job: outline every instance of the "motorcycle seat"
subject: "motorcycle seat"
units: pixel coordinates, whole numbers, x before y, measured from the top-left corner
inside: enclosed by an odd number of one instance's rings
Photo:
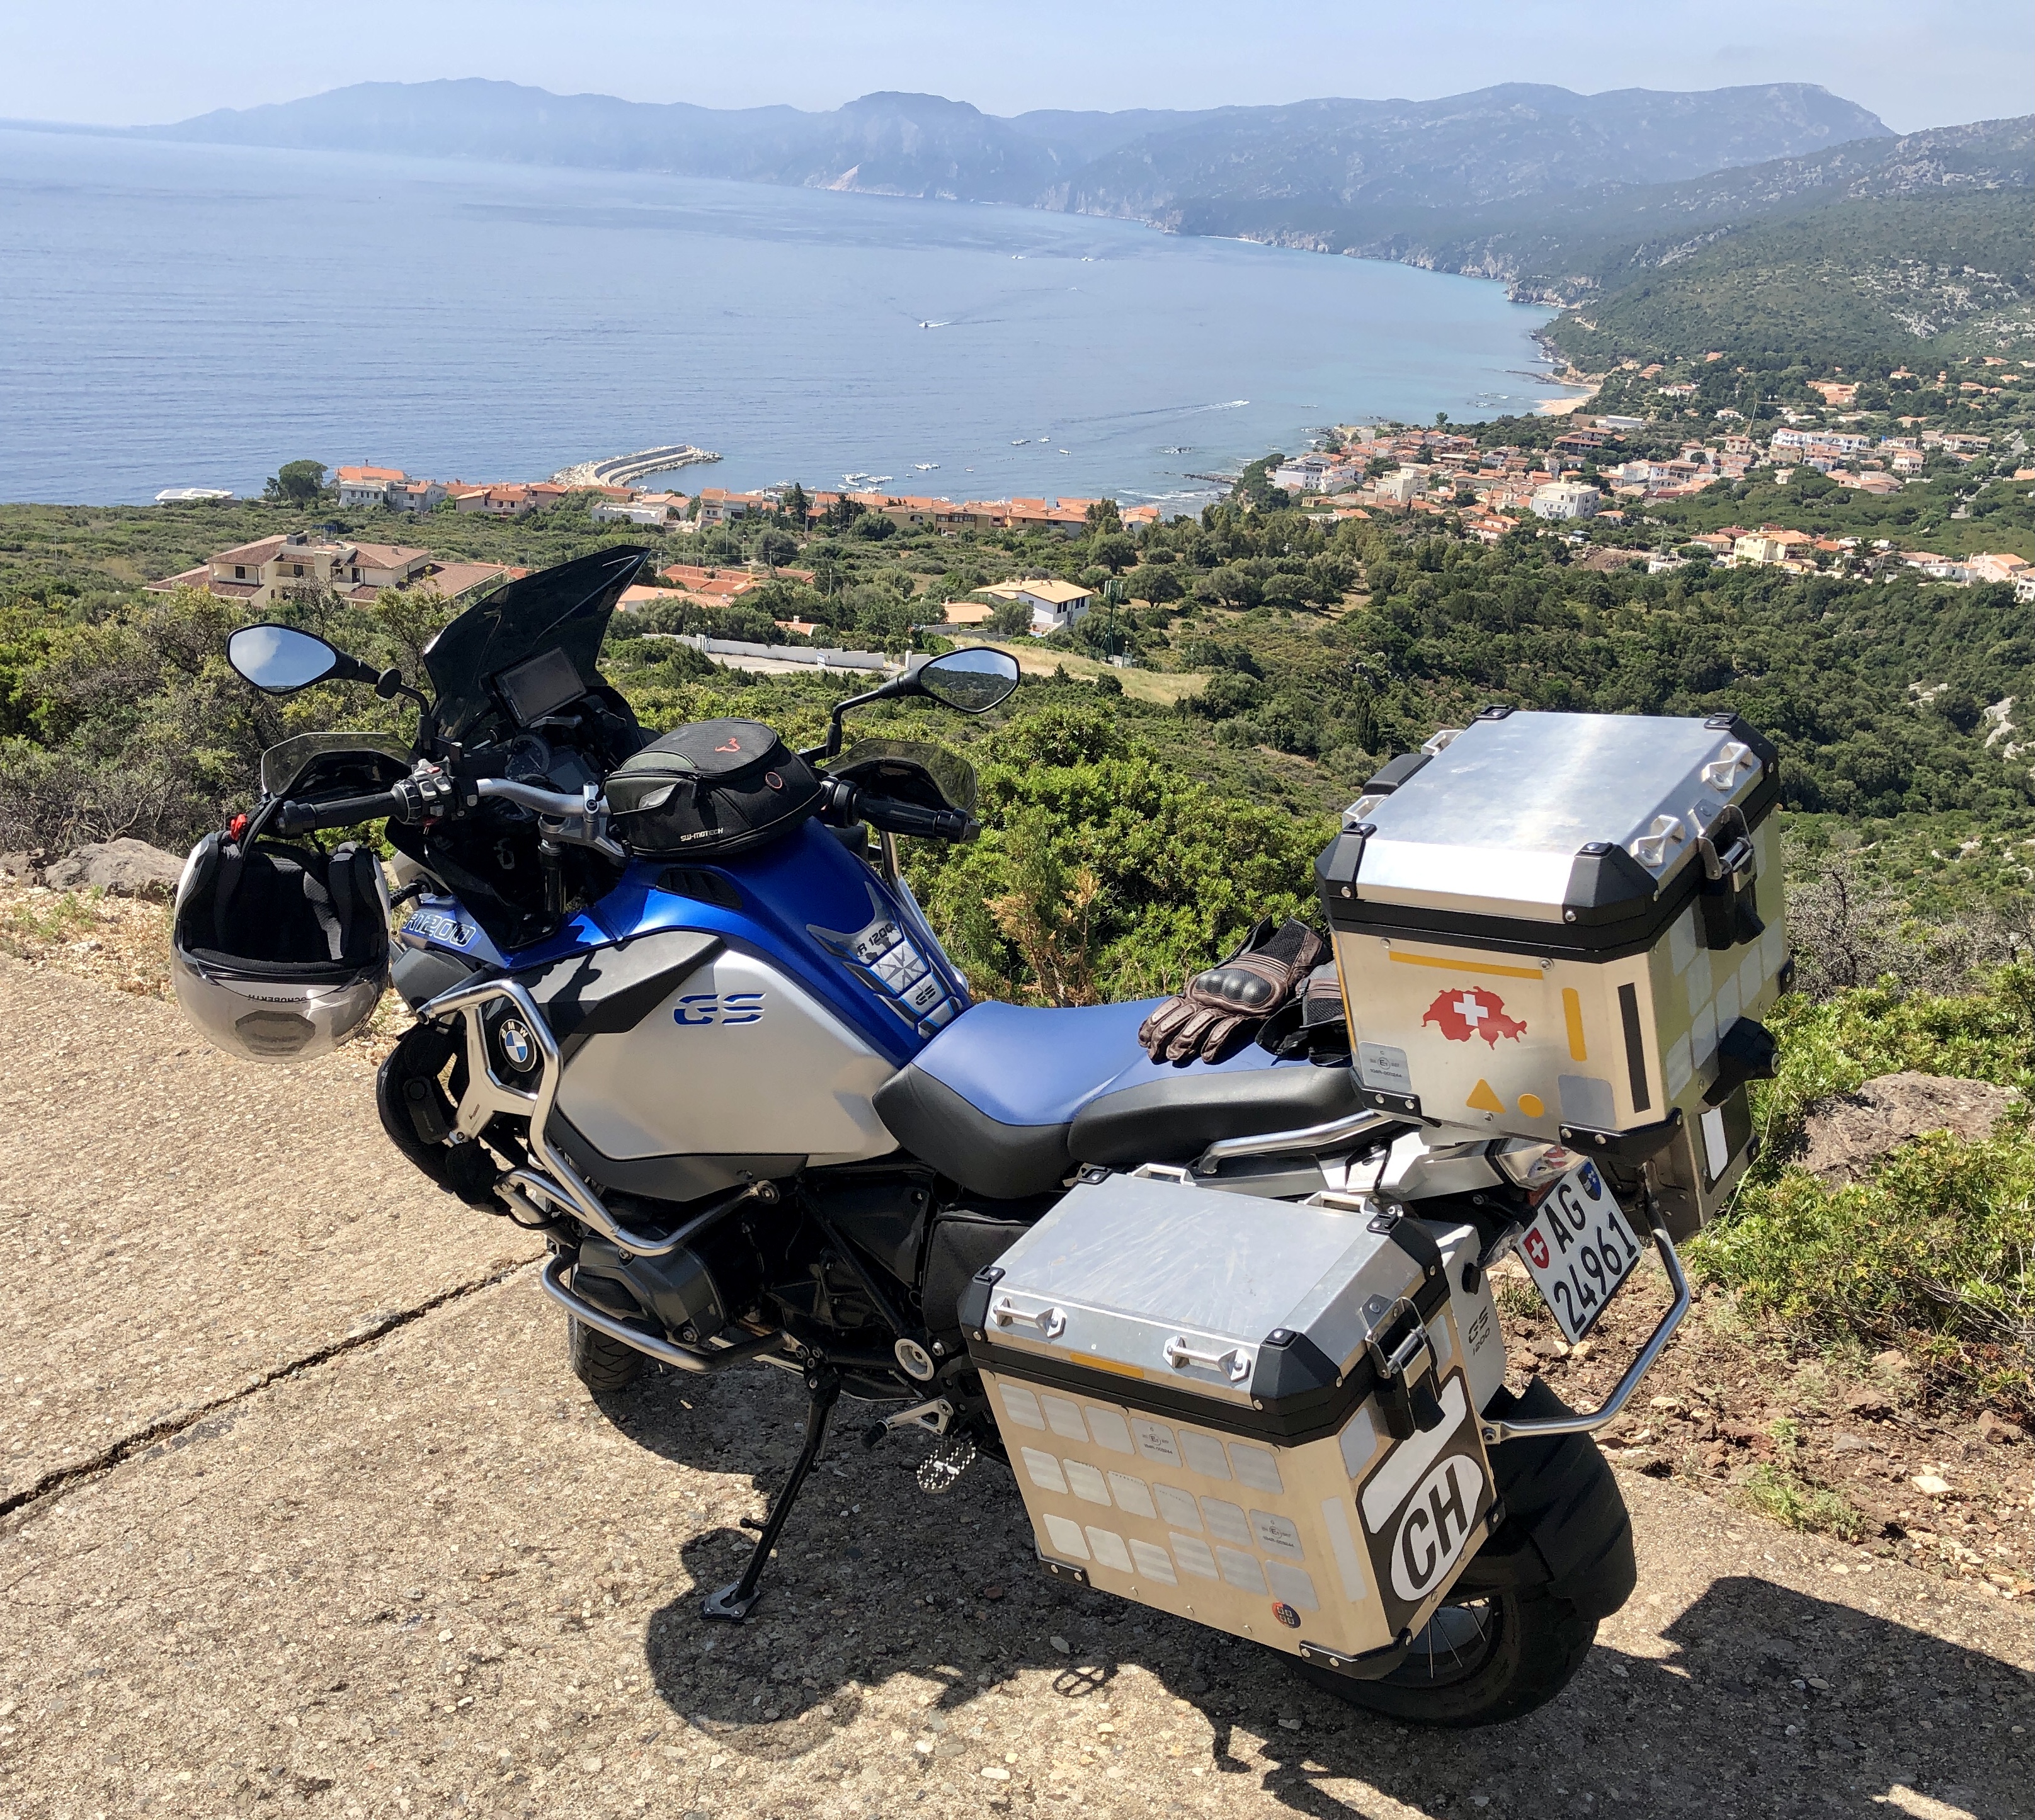
[[[1280,1062],[1252,1044],[1220,1063],[1155,1064],[1138,1044],[1136,1032],[1159,999],[1089,1007],[1039,1008],[984,1002],[969,1008],[875,1092],[875,1104],[886,1127],[905,1149],[976,1194],[1011,1200],[1056,1188],[1080,1162],[1128,1164],[1191,1156],[1217,1138],[1315,1125],[1356,1106],[1349,1070]]]

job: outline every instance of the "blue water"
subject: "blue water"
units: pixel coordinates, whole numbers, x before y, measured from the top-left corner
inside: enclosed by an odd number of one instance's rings
[[[792,478],[835,487],[848,472],[890,476],[892,489],[967,497],[1112,494],[1124,500],[1198,500],[1214,474],[1336,421],[1491,416],[1553,394],[1529,336],[1548,313],[1509,303],[1498,285],[1384,264],[1165,235],[1136,224],[1033,212],[642,175],[191,145],[0,130],[0,498],[100,502],[143,500],[177,484],[256,491],[283,461],[374,461],[446,479],[536,479],[577,461],[685,442],[724,455],[678,482],[746,488]]]

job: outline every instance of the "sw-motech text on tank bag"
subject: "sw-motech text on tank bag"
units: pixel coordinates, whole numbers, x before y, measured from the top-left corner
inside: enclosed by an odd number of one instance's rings
[[[1360,1675],[1388,1671],[1501,1516],[1476,1417],[1501,1382],[1505,1359],[1484,1281],[1451,1301],[1449,1267],[1425,1224],[1360,1207],[1297,1204],[1204,1190],[1179,1179],[1112,1175],[1082,1182],[968,1288],[961,1315],[1046,1564],[1055,1574]]]
[[[1345,815],[1343,831],[1317,862],[1321,899],[1333,926],[1360,1087],[1372,1105],[1456,1126],[1548,1140],[1630,1163],[1647,1162],[1664,1213],[1678,1236],[1694,1232],[1734,1186],[1751,1153],[1744,1083],[1771,1071],[1773,1041],[1758,1021],[1782,988],[1788,966],[1781,873],[1769,818],[1779,792],[1774,748],[1742,721],[1517,712],[1497,707],[1386,766]]]

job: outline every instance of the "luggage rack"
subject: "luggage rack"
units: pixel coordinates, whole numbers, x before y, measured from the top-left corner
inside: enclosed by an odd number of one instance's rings
[[[1654,1247],[1673,1290],[1673,1299],[1616,1386],[1596,1411],[1546,1417],[1479,1419],[1483,1437],[1487,1446],[1525,1437],[1594,1433],[1619,1417],[1688,1311],[1692,1298],[1672,1239],[1658,1219],[1649,1220]],[[1406,1122],[1394,1115],[1369,1109],[1315,1126],[1221,1140],[1209,1145],[1180,1179],[1202,1183],[1217,1175],[1223,1162],[1231,1159],[1338,1149],[1385,1126]]]

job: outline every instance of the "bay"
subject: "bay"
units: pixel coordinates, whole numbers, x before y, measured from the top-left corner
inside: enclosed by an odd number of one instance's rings
[[[972,498],[1109,494],[1192,509],[1214,491],[1206,479],[1334,421],[1491,416],[1556,395],[1531,337],[1548,313],[1509,303],[1499,285],[1386,264],[1164,234],[1137,224],[1025,210],[640,175],[203,145],[0,129],[0,499],[93,502],[143,502],[166,486],[217,486],[252,494],[284,461],[373,461],[445,479],[535,479],[578,461],[686,442],[724,457],[672,477],[678,486],[839,485],[846,474],[889,476],[888,490]]]

